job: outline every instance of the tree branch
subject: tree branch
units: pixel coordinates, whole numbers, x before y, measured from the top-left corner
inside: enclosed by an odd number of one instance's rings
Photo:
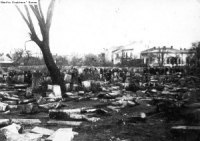
[[[22,12],[17,5],[15,5],[18,11],[26,23],[29,28],[30,24]]]
[[[45,23],[45,19],[43,14],[41,4],[41,0],[38,0],[39,10],[41,17],[42,17],[43,23]]]
[[[26,11],[29,22],[29,26],[28,26],[31,32],[30,34],[31,40],[34,40],[32,41],[36,42],[36,44],[40,45],[41,43],[41,41],[37,35],[35,29],[31,18],[30,13],[27,6],[26,5],[24,6]]]
[[[38,6],[36,6],[30,5],[30,7],[36,17],[37,18],[41,33],[44,37],[45,34],[45,24],[44,20],[41,16],[39,11]]]
[[[51,2],[48,8],[46,22],[46,28],[48,32],[49,32],[52,20],[53,13],[55,5],[55,0],[51,0]]]
[[[29,23],[29,27],[33,35],[35,32],[35,31],[32,20],[30,16],[30,13],[27,6],[25,5],[24,5],[27,15]]]

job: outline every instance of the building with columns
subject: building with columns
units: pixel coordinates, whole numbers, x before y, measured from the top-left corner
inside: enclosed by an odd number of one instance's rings
[[[173,46],[169,47],[164,46],[162,47],[153,47],[149,49],[142,51],[140,54],[141,59],[143,59],[145,64],[148,66],[166,66],[170,67],[175,66],[185,66],[187,63],[187,57],[192,53],[187,49],[174,49]]]

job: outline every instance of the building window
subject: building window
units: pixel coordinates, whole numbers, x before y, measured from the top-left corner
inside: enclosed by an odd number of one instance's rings
[[[116,54],[116,58],[119,58],[119,54]]]
[[[170,58],[167,58],[167,64],[170,64]]]
[[[122,57],[125,58],[125,52],[122,52]]]

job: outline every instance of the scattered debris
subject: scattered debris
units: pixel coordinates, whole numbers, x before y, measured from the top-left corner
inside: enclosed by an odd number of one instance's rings
[[[157,121],[158,122],[170,121],[172,117],[174,122],[179,120],[184,121],[182,126],[174,126],[179,124],[173,124],[171,130],[172,132],[186,131],[197,132],[200,128],[197,126],[200,122],[200,98],[198,94],[200,90],[196,85],[200,83],[199,77],[187,76],[176,74],[169,75],[165,74],[161,75],[155,74],[142,74],[126,71],[119,73],[117,71],[110,75],[109,74],[113,72],[104,72],[98,77],[93,77],[97,74],[87,75],[92,70],[88,70],[84,75],[82,79],[76,77],[72,72],[68,71],[63,74],[66,84],[65,84],[67,91],[65,94],[66,98],[62,98],[61,89],[59,85],[53,85],[47,75],[41,80],[46,80],[44,84],[38,84],[42,75],[39,75],[34,78],[32,84],[24,84],[25,80],[21,74],[17,76],[13,77],[18,84],[6,83],[8,84],[0,83],[0,113],[4,119],[0,119],[0,129],[6,140],[47,140],[51,141],[60,140],[67,140],[71,141],[77,133],[73,132],[72,128],[59,128],[71,126],[77,130],[82,127],[92,130],[106,126],[110,127],[111,125],[103,125],[105,120],[110,119],[121,121],[122,124],[116,125],[125,130],[126,122],[130,127],[134,126],[134,130],[137,130],[137,127],[141,125],[153,125],[152,120],[155,120],[155,126]],[[129,133],[127,131],[123,131],[118,134],[126,134],[127,138],[116,137],[112,136],[111,139],[116,140],[129,140],[130,134],[134,136],[138,134],[137,131]],[[31,129],[22,132],[23,126],[30,126]],[[110,135],[112,129],[108,128],[103,132]],[[149,135],[150,137],[152,133],[144,133]],[[92,105],[88,106],[91,101]],[[137,140],[137,136],[133,138]],[[55,128],[52,131],[52,126]],[[159,138],[158,140],[163,140]]]
[[[74,136],[78,134],[78,133],[72,131],[72,128],[61,128],[59,129],[48,138],[45,140],[50,141],[71,141],[74,137]]]

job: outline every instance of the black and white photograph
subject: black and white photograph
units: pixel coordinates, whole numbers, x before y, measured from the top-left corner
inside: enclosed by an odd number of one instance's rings
[[[0,141],[200,141],[200,0],[0,0]]]

